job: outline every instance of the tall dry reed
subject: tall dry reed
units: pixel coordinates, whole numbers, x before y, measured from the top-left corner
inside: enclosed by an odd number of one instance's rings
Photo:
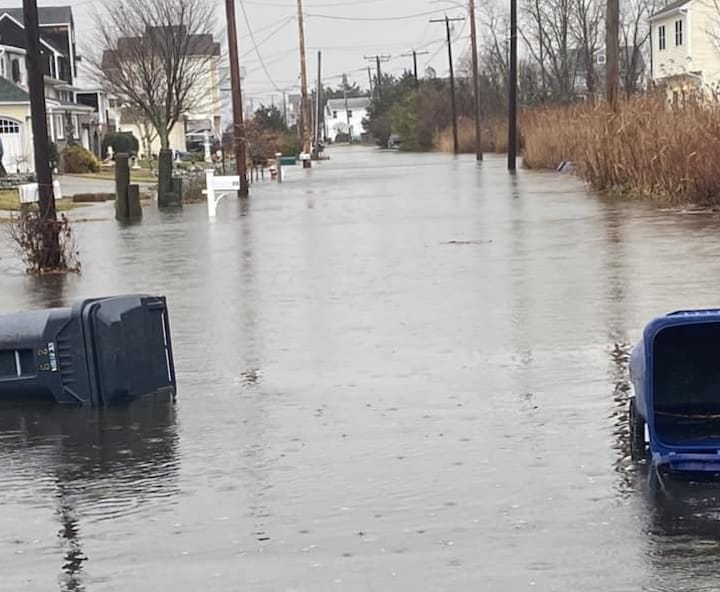
[[[720,206],[720,104],[694,101],[677,108],[670,108],[663,97],[647,96],[622,103],[617,113],[611,112],[605,104],[575,106],[534,110],[525,113],[523,122],[524,166],[531,168],[556,168],[561,161],[574,161],[578,173],[596,189],[614,191],[633,196],[646,197],[670,204],[692,203],[702,206]]]
[[[481,142],[483,151],[489,153],[498,152],[507,152],[508,132],[507,121],[495,118],[483,123]],[[466,154],[475,152],[475,124],[473,119],[461,118],[458,123],[458,136],[459,152]],[[434,149],[443,152],[453,152],[453,145],[452,126],[437,132],[434,139]]]

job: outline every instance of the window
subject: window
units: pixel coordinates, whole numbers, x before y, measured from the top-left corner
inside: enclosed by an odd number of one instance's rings
[[[337,119],[338,115],[338,113],[335,109],[332,114],[333,115],[333,119]]]
[[[0,134],[16,134],[20,133],[19,123],[8,119],[0,118]]]
[[[55,115],[55,128],[56,138],[60,140],[64,139],[65,136],[64,131],[64,119],[62,115]]]
[[[18,59],[12,59],[11,65],[12,81],[17,84],[21,83],[20,63]]]
[[[659,50],[665,50],[666,48],[666,28],[663,24],[662,26],[658,27],[658,36]]]
[[[683,20],[675,20],[675,46],[679,46],[683,45]]]

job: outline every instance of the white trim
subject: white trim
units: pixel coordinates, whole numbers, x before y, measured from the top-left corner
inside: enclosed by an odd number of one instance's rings
[[[691,45],[692,41],[692,27],[691,12],[687,11],[685,15],[685,22],[686,20],[685,28],[687,29],[684,33],[684,41],[686,40],[687,53],[687,57],[692,61],[692,49]]]
[[[7,18],[12,21],[18,26],[25,31],[25,28],[23,24],[6,12],[0,15],[0,21],[5,18]],[[40,42],[52,52],[57,55],[62,55],[62,53],[60,52],[45,41],[40,36]]]
[[[648,22],[652,23],[654,21],[661,19],[666,18],[673,15],[677,13],[682,13],[683,10],[687,10],[688,6],[694,3],[694,0],[689,0],[683,4],[672,9],[661,12],[651,16],[648,18]]]
[[[25,49],[7,45],[4,44],[0,44],[0,50],[4,51],[8,53],[16,53],[20,55],[26,55],[27,53]]]

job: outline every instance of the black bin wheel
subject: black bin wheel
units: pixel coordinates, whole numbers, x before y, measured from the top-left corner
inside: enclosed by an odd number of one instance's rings
[[[629,420],[630,448],[631,459],[635,461],[645,460],[646,456],[645,427],[645,422],[638,412],[636,406],[634,396],[629,401],[629,409],[628,416]]]

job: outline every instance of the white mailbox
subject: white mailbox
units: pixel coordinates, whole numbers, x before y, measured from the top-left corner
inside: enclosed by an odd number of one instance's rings
[[[30,183],[28,184],[23,184],[18,186],[19,199],[20,203],[24,204],[35,203],[39,202],[39,198],[38,183]],[[56,199],[62,199],[61,187],[59,181],[54,181],[53,184],[54,195]]]

